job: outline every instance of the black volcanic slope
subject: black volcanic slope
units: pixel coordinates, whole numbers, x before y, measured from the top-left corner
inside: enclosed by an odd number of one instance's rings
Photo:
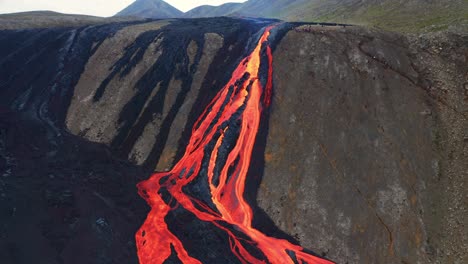
[[[6,213],[1,215],[2,222],[10,227],[2,234],[7,238],[0,243],[0,256],[9,263],[27,263],[39,259],[48,263],[78,261],[82,263],[136,263],[133,235],[147,213],[143,201],[137,198],[135,183],[146,178],[159,160],[173,122],[188,94],[203,51],[206,33],[221,35],[225,41],[215,58],[216,66],[211,66],[185,126],[190,128],[205,106],[229,78],[239,59],[252,47],[248,43],[255,39],[260,29],[273,21],[255,21],[220,18],[176,21],[159,29],[146,31],[137,36],[111,68],[108,75],[97,88],[91,100],[96,104],[101,101],[109,83],[116,75],[123,79],[141,61],[150,44],[162,38],[161,47],[163,51],[158,60],[136,83],[136,93],[121,110],[119,120],[121,127],[109,147],[89,142],[69,134],[65,126],[66,115],[78,81],[87,64],[103,43],[125,27],[137,27],[139,22],[132,22],[74,28],[39,29],[2,31],[0,37],[0,69],[1,75],[0,90],[2,144],[1,155],[6,161],[0,165],[6,169],[4,198],[0,203]],[[230,251],[227,236],[209,224],[199,221],[188,212],[181,209],[173,212],[168,220],[174,233],[180,236],[195,257],[205,262],[238,263]],[[116,156],[126,157],[152,117],[161,114],[165,96],[170,88],[171,75],[181,80],[181,87],[174,104],[162,123],[154,146],[143,166],[135,166]],[[186,53],[190,43],[195,43],[199,48],[192,61]],[[179,151],[183,151],[183,146],[189,135],[185,133],[181,139]],[[29,231],[16,232],[25,225]],[[35,251],[38,243],[43,244],[41,250]],[[202,245],[193,241],[205,241]],[[35,209],[25,205],[33,204]]]

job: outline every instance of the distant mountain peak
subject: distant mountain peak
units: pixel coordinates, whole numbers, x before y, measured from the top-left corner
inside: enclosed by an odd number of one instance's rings
[[[184,13],[166,2],[162,0],[137,0],[131,4],[120,12],[115,15],[118,16],[130,16],[146,18],[176,18],[182,16]]]

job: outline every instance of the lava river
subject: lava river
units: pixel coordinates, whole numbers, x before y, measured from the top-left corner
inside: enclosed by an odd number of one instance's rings
[[[170,172],[155,173],[147,180],[138,184],[139,193],[147,201],[151,208],[146,220],[136,235],[138,254],[140,264],[151,264],[164,263],[174,251],[182,263],[202,263],[194,258],[175,234],[171,232],[165,220],[170,211],[179,206],[195,215],[200,221],[209,222],[226,233],[229,238],[230,251],[243,263],[333,263],[305,252],[303,248],[286,240],[267,236],[252,226],[253,210],[244,197],[245,186],[254,146],[259,128],[262,115],[269,106],[272,92],[272,51],[267,41],[273,26],[266,28],[252,53],[242,60],[233,73],[229,82],[221,89],[196,122],[184,154]],[[209,203],[184,192],[183,188],[199,177],[208,183],[211,201]],[[267,78],[262,85],[260,78],[260,67],[262,63],[268,63]]]

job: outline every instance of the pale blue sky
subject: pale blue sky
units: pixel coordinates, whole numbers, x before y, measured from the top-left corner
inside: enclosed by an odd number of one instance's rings
[[[7,13],[40,10],[49,10],[64,13],[93,15],[98,16],[111,16],[124,8],[133,2],[135,0],[0,0],[0,13]],[[169,3],[184,12],[201,5],[219,5],[228,2],[245,2],[245,0],[169,0],[165,1]]]

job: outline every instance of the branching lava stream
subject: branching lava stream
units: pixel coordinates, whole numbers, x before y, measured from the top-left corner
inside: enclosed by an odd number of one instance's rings
[[[327,264],[331,262],[305,252],[303,248],[286,240],[267,236],[252,226],[253,210],[244,197],[245,185],[253,150],[260,124],[262,113],[270,104],[272,89],[272,52],[267,40],[274,25],[266,28],[256,47],[249,56],[243,59],[233,73],[229,82],[218,93],[195,124],[184,155],[171,171],[154,174],[147,180],[138,185],[140,194],[152,208],[145,222],[136,235],[138,254],[140,264],[157,264],[162,263],[169,258],[173,250],[177,253],[177,257],[184,263],[201,263],[201,261],[192,257],[181,241],[168,228],[165,218],[174,207],[174,202],[195,215],[199,220],[211,223],[225,232],[229,238],[230,250],[243,263],[290,263]],[[182,189],[198,177],[208,182],[212,205],[185,193]],[[260,68],[262,55],[267,57],[268,75],[264,88],[260,80]],[[165,201],[162,190],[170,195],[171,202]],[[251,247],[255,247],[260,254],[252,253]]]

